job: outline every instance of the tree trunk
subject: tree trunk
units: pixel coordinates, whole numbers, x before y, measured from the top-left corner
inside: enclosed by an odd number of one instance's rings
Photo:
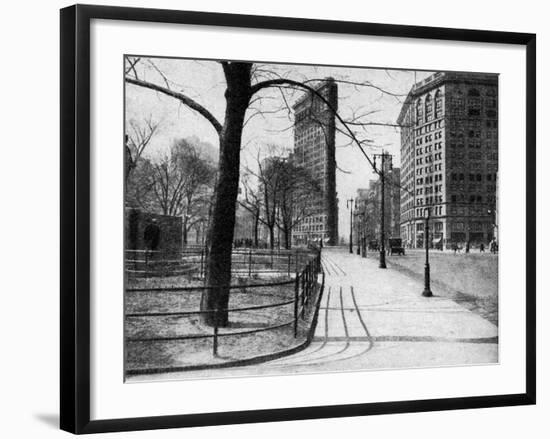
[[[290,250],[291,248],[291,228],[289,227],[284,227],[285,248],[285,249]]]
[[[227,62],[223,64],[227,85],[225,96],[226,100],[226,106],[224,123],[220,137],[219,168],[218,177],[215,187],[213,206],[209,235],[209,249],[206,264],[206,289],[202,295],[201,302],[201,311],[208,311],[201,315],[202,322],[208,325],[227,326],[228,320],[228,308],[231,278],[231,257],[234,232],[236,205],[238,190],[241,140],[245,113],[249,104],[251,90],[250,79],[251,63]]]
[[[258,248],[259,232],[259,212],[256,212],[254,220],[254,247],[257,248]]]
[[[187,246],[188,242],[188,235],[187,216],[184,216],[183,225],[183,236],[182,238],[184,247],[185,246]]]
[[[274,239],[275,241],[274,232],[274,226],[269,226],[269,231],[270,245],[270,249],[273,250],[274,248]]]

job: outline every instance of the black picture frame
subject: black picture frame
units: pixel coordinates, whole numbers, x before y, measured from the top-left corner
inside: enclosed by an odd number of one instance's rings
[[[61,254],[60,391],[60,425],[63,430],[79,434],[90,433],[294,420],[411,412],[418,412],[536,404],[536,317],[535,312],[536,290],[536,153],[536,38],[534,34],[351,22],[167,10],[81,5],[61,9],[60,31],[61,137]],[[488,396],[307,407],[215,413],[188,414],[121,419],[90,420],[90,203],[90,23],[92,19],[119,20],[297,31],[456,41],[512,44],[526,46],[526,161],[527,165],[526,200],[526,358],[525,393]]]

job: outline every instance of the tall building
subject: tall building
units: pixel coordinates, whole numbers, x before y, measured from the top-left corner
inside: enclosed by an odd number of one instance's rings
[[[321,189],[321,194],[313,194],[308,201],[307,208],[311,214],[301,223],[293,228],[292,235],[293,244],[305,244],[309,242],[317,242],[322,239],[331,246],[338,242],[338,214],[335,178],[335,114],[338,104],[337,85],[332,78],[327,78],[316,87],[316,91],[324,98],[326,102],[314,93],[307,93],[298,100],[293,106],[295,118],[294,131],[294,151],[292,156],[295,164],[306,169],[313,178],[318,182]]]
[[[430,208],[432,241],[433,245],[450,247],[454,243],[488,243],[493,237],[496,219],[498,156],[498,76],[494,74],[438,72],[414,85],[410,90],[397,121],[401,129],[401,236],[407,244],[413,247],[424,246],[424,218],[426,208]]]

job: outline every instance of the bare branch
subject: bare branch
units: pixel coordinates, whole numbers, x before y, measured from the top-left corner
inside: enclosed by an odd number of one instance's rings
[[[189,97],[179,92],[174,91],[156,84],[141,80],[132,78],[127,76],[126,81],[128,83],[159,92],[177,99],[190,108],[202,115],[205,119],[209,121],[219,135],[222,133],[222,125],[206,108]]]

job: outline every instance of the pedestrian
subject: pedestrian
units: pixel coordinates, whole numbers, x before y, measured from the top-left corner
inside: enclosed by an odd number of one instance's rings
[[[485,251],[485,247],[483,243],[481,243],[480,246],[480,253]]]
[[[470,249],[470,241],[468,241],[466,242],[465,253],[469,253]]]
[[[456,254],[458,250],[458,246],[456,242],[453,242],[452,245],[452,249],[454,252],[454,254]]]

